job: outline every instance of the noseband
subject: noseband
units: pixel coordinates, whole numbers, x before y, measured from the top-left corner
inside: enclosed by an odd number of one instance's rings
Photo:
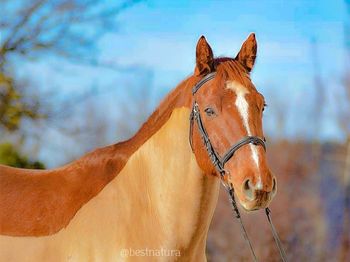
[[[221,157],[217,151],[214,148],[211,142],[208,134],[203,124],[198,103],[194,100],[190,117],[190,133],[189,137],[192,150],[193,151],[192,139],[193,131],[193,124],[195,120],[200,134],[208,154],[212,162],[219,174],[223,177],[226,173],[224,167],[226,163],[232,158],[236,151],[245,145],[250,144],[257,145],[255,146],[261,145],[264,149],[266,151],[265,139],[263,139],[257,136],[247,136],[243,138],[229,148],[225,154]],[[193,97],[202,85],[215,78],[216,72],[213,72],[207,75],[194,86],[192,90]]]
[[[231,159],[237,150],[248,144],[252,144],[256,146],[260,145],[266,150],[265,138],[261,138],[257,136],[246,136],[230,147],[222,157],[219,154],[214,148],[211,142],[202,120],[199,106],[196,100],[194,100],[190,116],[190,128],[189,141],[193,152],[192,135],[193,137],[193,126],[195,121],[202,140],[210,159],[220,176],[222,183],[228,192],[231,204],[236,216],[240,223],[242,233],[250,249],[254,261],[258,261],[253,249],[242,220],[235,200],[233,187],[231,183],[226,183],[223,178],[227,172],[224,168],[226,163]],[[272,222],[270,209],[266,207],[265,211],[274,238],[281,257],[282,261],[287,261],[285,252],[276,230]],[[199,81],[192,89],[192,95],[194,96],[199,89],[207,82],[215,78],[216,72],[212,72]]]

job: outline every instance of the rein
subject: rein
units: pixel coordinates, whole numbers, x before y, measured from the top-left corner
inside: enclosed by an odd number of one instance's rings
[[[260,145],[266,150],[265,138],[261,138],[256,136],[246,136],[230,147],[226,153],[222,156],[216,151],[210,141],[209,136],[203,124],[198,103],[194,100],[190,116],[190,130],[189,139],[192,150],[193,151],[192,139],[194,122],[196,122],[198,129],[207,152],[210,158],[212,163],[220,175],[220,179],[228,194],[234,212],[236,217],[239,221],[242,233],[250,249],[250,251],[254,261],[258,261],[244,225],[234,196],[234,189],[231,183],[226,183],[224,179],[226,174],[229,173],[224,169],[226,163],[233,157],[234,153],[242,147],[248,144],[252,144],[256,146]],[[285,252],[276,230],[272,222],[270,209],[266,207],[265,211],[275,242],[280,254],[280,256],[283,262],[287,261]],[[195,85],[192,90],[193,97],[202,85],[215,78],[216,72],[209,73]]]

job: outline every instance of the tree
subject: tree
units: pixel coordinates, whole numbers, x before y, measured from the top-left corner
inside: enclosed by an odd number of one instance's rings
[[[43,169],[46,167],[45,166],[42,162],[38,161],[31,161],[25,156],[19,153],[17,149],[12,145],[9,143],[3,143],[5,144],[0,144],[0,164],[3,164],[15,167],[24,168],[39,169]]]
[[[2,0],[1,6],[2,10],[0,20],[0,127],[12,132],[20,127],[21,120],[25,118],[34,119],[44,118],[48,116],[47,112],[41,112],[38,97],[29,96],[25,91],[28,87],[28,83],[21,83],[17,77],[18,67],[14,68],[14,61],[23,61],[31,59],[38,59],[42,54],[51,55],[81,63],[86,63],[98,65],[96,46],[98,39],[106,33],[117,30],[118,26],[116,19],[118,15],[141,0],[106,1],[100,0],[36,0],[32,1],[18,0]]]
[[[340,124],[346,136],[346,140],[345,145],[346,151],[344,159],[343,181],[344,187],[344,196],[343,217],[343,221],[342,243],[340,250],[340,255],[339,259],[343,261],[349,260],[350,256],[350,238],[349,234],[350,230],[350,176],[350,124],[350,107],[349,109],[350,101],[350,68],[348,64],[350,57],[350,0],[344,0],[347,7],[348,15],[348,19],[347,24],[344,25],[346,54],[345,61],[346,61],[345,70],[344,90],[345,96],[345,108],[340,113]]]

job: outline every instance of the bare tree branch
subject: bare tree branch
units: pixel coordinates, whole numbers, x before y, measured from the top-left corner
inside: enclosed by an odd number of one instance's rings
[[[19,128],[21,117],[28,117],[34,119],[44,116],[48,118],[49,114],[38,114],[39,103],[26,103],[25,93],[21,93],[20,86],[11,68],[13,59],[38,59],[44,54],[52,54],[64,59],[91,66],[101,66],[123,70],[123,68],[98,61],[98,53],[96,49],[97,42],[104,34],[117,29],[117,16],[141,0],[125,0],[109,2],[98,0],[57,0],[53,1],[41,0],[28,1],[24,0],[3,1],[2,4],[6,10],[5,15],[0,18],[0,32],[3,37],[0,40],[0,94],[0,104],[2,108],[0,116],[0,126],[13,130]],[[4,106],[18,105],[9,111]],[[9,119],[8,112],[12,112]],[[30,108],[37,110],[31,112]]]

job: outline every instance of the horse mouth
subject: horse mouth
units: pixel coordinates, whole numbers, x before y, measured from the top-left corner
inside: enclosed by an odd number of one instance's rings
[[[245,199],[244,201],[239,201],[244,210],[248,212],[253,211],[254,211],[268,207],[268,206],[271,201],[273,197],[274,196],[270,193],[272,192],[261,191],[257,191],[256,193],[255,191],[255,198],[252,200]]]

